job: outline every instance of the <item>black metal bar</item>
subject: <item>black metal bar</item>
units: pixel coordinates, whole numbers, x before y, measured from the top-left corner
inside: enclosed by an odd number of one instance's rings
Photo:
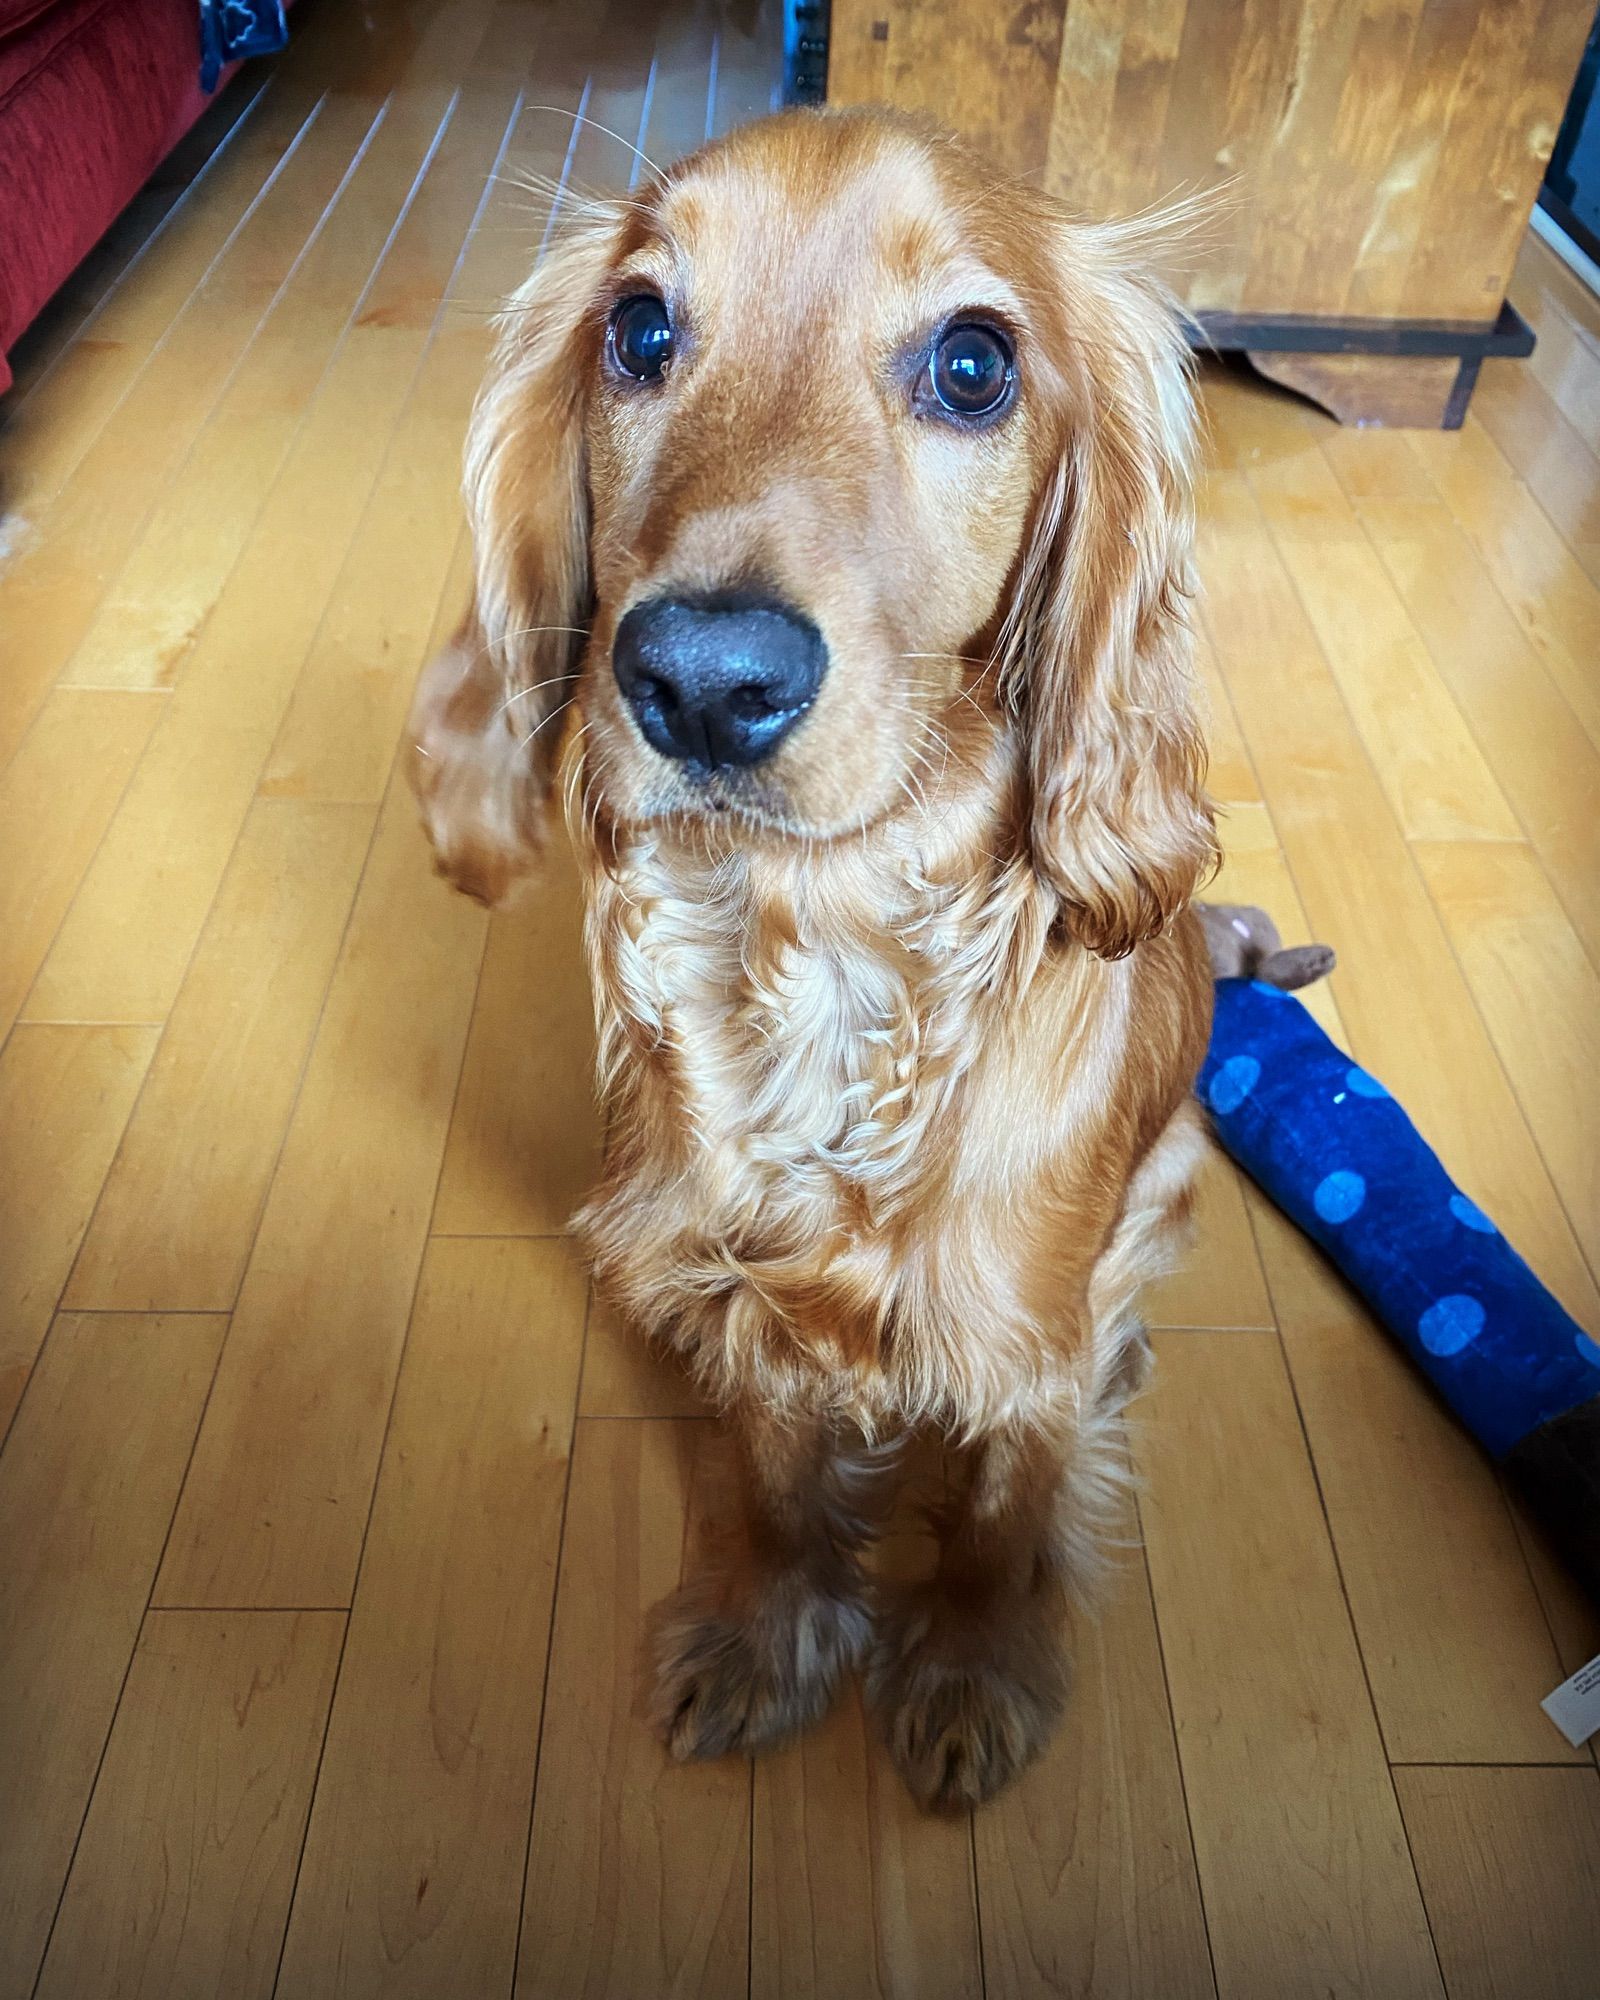
[[[1448,431],[1459,430],[1463,425],[1482,364],[1481,357],[1463,357],[1441,420],[1441,429]]]
[[[1201,349],[1274,353],[1356,354],[1413,357],[1452,356],[1479,361],[1489,355],[1524,357],[1533,351],[1536,336],[1508,300],[1493,321],[1342,319],[1293,314],[1255,316],[1202,310],[1188,316],[1190,344]]]

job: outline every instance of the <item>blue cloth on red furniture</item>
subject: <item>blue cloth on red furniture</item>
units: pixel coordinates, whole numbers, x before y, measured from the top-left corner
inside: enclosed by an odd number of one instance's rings
[[[201,82],[203,90],[214,91],[225,67],[245,58],[276,52],[286,46],[288,31],[283,0],[199,0],[201,51]]]
[[[1284,1212],[1319,1245],[1416,1361],[1469,1430],[1497,1457],[1538,1426],[1600,1394],[1600,1347],[1581,1330],[1480,1210],[1458,1190],[1399,1104],[1330,1040],[1298,1000],[1276,988],[1240,978],[1218,981],[1212,1041],[1197,1087],[1221,1143]]]

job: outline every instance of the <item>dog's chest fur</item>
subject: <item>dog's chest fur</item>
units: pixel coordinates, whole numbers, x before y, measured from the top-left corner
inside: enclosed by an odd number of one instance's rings
[[[675,1338],[711,1386],[723,1394],[758,1373],[769,1398],[827,1378],[830,1399],[870,1418],[870,1404],[901,1413],[923,1398],[914,1375],[951,1381],[963,1372],[939,1344],[1005,1320],[983,1364],[1024,1378],[1039,1352],[1019,1310],[1006,1311],[1006,1281],[978,1199],[961,1195],[962,1133],[1017,1095],[1007,1065],[1008,1021],[1046,952],[1051,909],[1021,858],[936,881],[910,849],[869,875],[845,857],[698,856],[643,834],[588,869],[588,948],[597,1006],[602,1089],[611,1121],[606,1182],[580,1222],[600,1275],[631,1315]],[[1062,1104],[1008,1113],[1019,1152],[1033,1141],[1059,1146]]]

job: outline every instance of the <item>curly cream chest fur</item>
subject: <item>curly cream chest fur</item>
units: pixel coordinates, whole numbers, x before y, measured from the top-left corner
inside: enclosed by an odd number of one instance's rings
[[[713,1393],[729,1395],[758,1375],[767,1398],[829,1401],[869,1425],[926,1411],[930,1396],[957,1393],[966,1409],[1001,1409],[1036,1392],[1051,1344],[1008,1288],[1006,1210],[960,1194],[965,1135],[985,1127],[974,1153],[993,1166],[999,1117],[1022,1174],[1060,1148],[1073,1115],[1068,1096],[1037,1091],[1019,1111],[1006,1026],[1039,973],[1048,940],[1050,908],[1023,865],[998,863],[982,878],[940,887],[908,864],[887,903],[878,883],[853,881],[846,867],[756,873],[745,859],[695,863],[644,839],[589,875],[588,942],[600,1030],[600,1073],[614,1125],[607,1183],[580,1222],[600,1275],[632,1316],[674,1338]]]

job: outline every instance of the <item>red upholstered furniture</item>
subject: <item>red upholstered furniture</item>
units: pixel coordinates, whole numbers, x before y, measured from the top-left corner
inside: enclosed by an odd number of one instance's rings
[[[0,391],[11,379],[4,355],[43,305],[210,102],[199,86],[200,51],[197,0],[0,0]]]

